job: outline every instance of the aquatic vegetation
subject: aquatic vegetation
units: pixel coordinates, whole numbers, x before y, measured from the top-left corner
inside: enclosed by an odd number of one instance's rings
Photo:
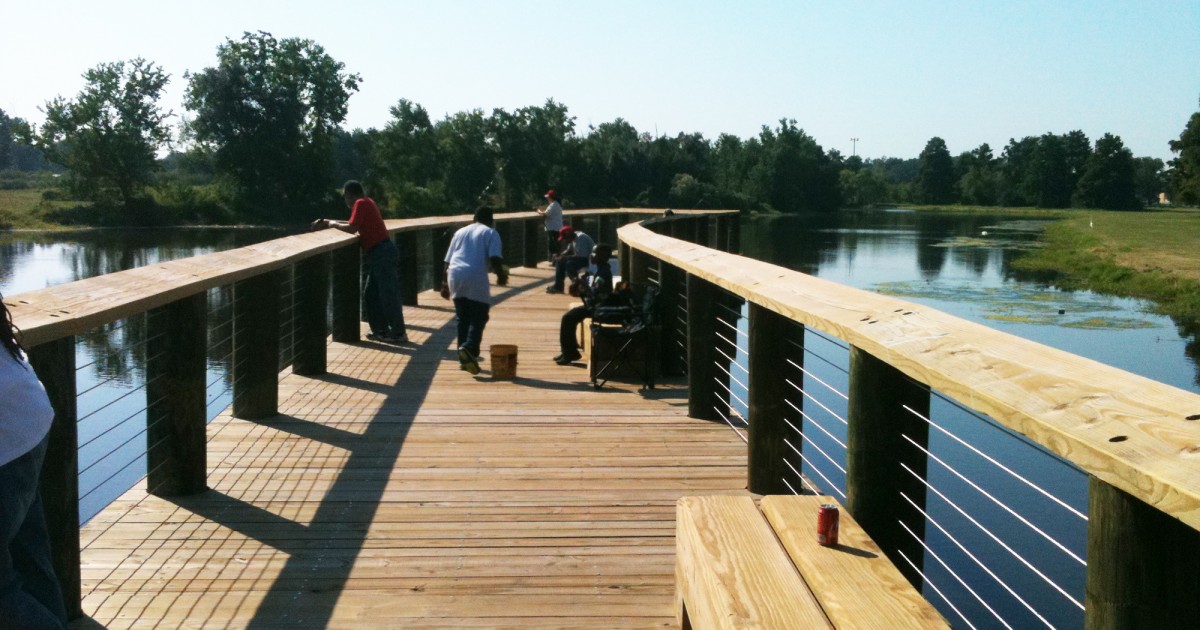
[[[1130,317],[1129,309],[1107,296],[1086,292],[1063,291],[1011,283],[1000,286],[979,286],[975,284],[945,281],[924,282],[919,281],[880,283],[874,287],[877,292],[902,298],[951,301],[970,305],[980,310],[983,318],[994,321],[1017,324],[1026,324],[1085,329],[1129,329],[1150,328],[1157,325],[1148,318]]]

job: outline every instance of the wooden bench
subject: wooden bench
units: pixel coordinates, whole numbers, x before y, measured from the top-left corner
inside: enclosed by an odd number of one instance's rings
[[[841,507],[839,546],[823,547],[816,542],[817,507],[836,501],[824,496],[769,496],[761,498],[761,513],[751,496],[694,496],[681,498],[677,504],[676,614],[681,628],[887,628],[949,628],[939,613],[913,588],[858,525]]]

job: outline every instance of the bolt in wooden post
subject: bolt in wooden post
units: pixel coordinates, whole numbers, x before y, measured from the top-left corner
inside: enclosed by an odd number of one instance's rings
[[[353,343],[360,340],[361,320],[361,254],[358,244],[351,244],[335,250],[331,253],[332,259],[332,338],[334,342]]]
[[[330,265],[331,257],[327,253],[311,257],[296,264],[294,276],[295,289],[294,320],[294,342],[295,354],[292,368],[294,374],[310,376],[325,374],[327,369],[327,346],[328,322],[327,315],[329,298]]]
[[[686,369],[686,332],[685,325],[681,320],[681,293],[684,289],[685,273],[677,267],[659,260],[660,280],[659,312],[663,329],[662,340],[661,365],[663,374],[667,376],[676,376],[684,374]]]
[[[1085,608],[1085,627],[1090,630],[1136,628],[1195,628],[1200,621],[1200,533],[1167,514],[1116,488],[1095,477],[1090,477]]]
[[[147,492],[159,496],[180,496],[200,493],[207,490],[206,408],[207,294],[202,292],[147,312],[146,398],[147,402]]]
[[[419,271],[418,245],[415,231],[398,232],[394,237],[399,252],[398,265],[402,304],[406,306],[417,306],[420,288]]]
[[[77,406],[75,337],[71,336],[29,348],[29,360],[46,390],[55,413],[40,479],[40,489],[52,551],[52,562],[63,592],[66,610],[71,619],[82,617],[80,565]]]
[[[923,420],[904,408],[905,405],[926,418],[929,414],[930,396],[928,388],[911,380],[894,367],[853,345],[850,349],[850,372],[847,441],[847,509],[911,583],[920,590],[922,580],[919,573],[899,556],[900,551],[920,570],[924,553],[921,543],[898,525],[897,520],[904,522],[919,538],[924,539],[924,516],[901,497],[901,492],[922,509],[925,504],[926,488],[920,479],[925,479],[927,456],[901,436],[906,436],[924,448],[928,446],[928,426]]]
[[[702,278],[689,274],[686,278],[687,296],[687,367],[689,416],[697,419],[720,420],[713,403],[717,400],[715,380],[717,372],[714,359],[716,355],[714,344],[716,325],[716,305],[719,289]]]
[[[234,284],[234,321],[233,396],[232,413],[235,418],[258,419],[276,415],[278,411],[278,382],[280,303],[279,287],[283,278],[280,271],[265,273]]]
[[[755,303],[750,303],[748,317],[748,369],[749,373],[748,394],[748,490],[760,494],[781,494],[789,492],[783,480],[788,470],[784,463],[789,427],[785,421],[787,386],[785,381],[788,356],[787,340],[792,324],[791,320]]]

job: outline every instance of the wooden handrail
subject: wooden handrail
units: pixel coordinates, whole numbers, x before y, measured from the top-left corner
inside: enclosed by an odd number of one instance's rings
[[[1188,419],[1200,414],[1199,395],[899,299],[849,287],[762,262],[660,235],[633,223],[618,230],[622,242],[796,322],[837,337],[891,365],[918,382],[924,383],[1027,437],[1102,480],[1195,528],[1200,530],[1200,422]]]
[[[352,244],[356,237],[336,230],[324,230],[280,238],[236,249],[150,265],[6,297],[5,302],[23,333],[23,340],[28,348],[86,331],[208,290],[282,268],[308,258]],[[460,215],[394,220],[385,222],[392,234],[459,225],[470,222],[472,216]],[[566,211],[568,217],[618,214],[661,216],[662,210],[639,208],[616,208]],[[539,216],[532,211],[496,215],[497,222],[528,220]],[[724,214],[737,211],[681,211],[682,214]]]

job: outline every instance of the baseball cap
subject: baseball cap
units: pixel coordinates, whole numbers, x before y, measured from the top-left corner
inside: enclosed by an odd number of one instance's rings
[[[559,232],[558,240],[561,241],[568,237],[574,238],[575,234],[575,230],[571,226],[567,225],[561,228]]]
[[[544,197],[553,199],[557,200],[558,196],[557,192],[552,188],[545,193]]]

